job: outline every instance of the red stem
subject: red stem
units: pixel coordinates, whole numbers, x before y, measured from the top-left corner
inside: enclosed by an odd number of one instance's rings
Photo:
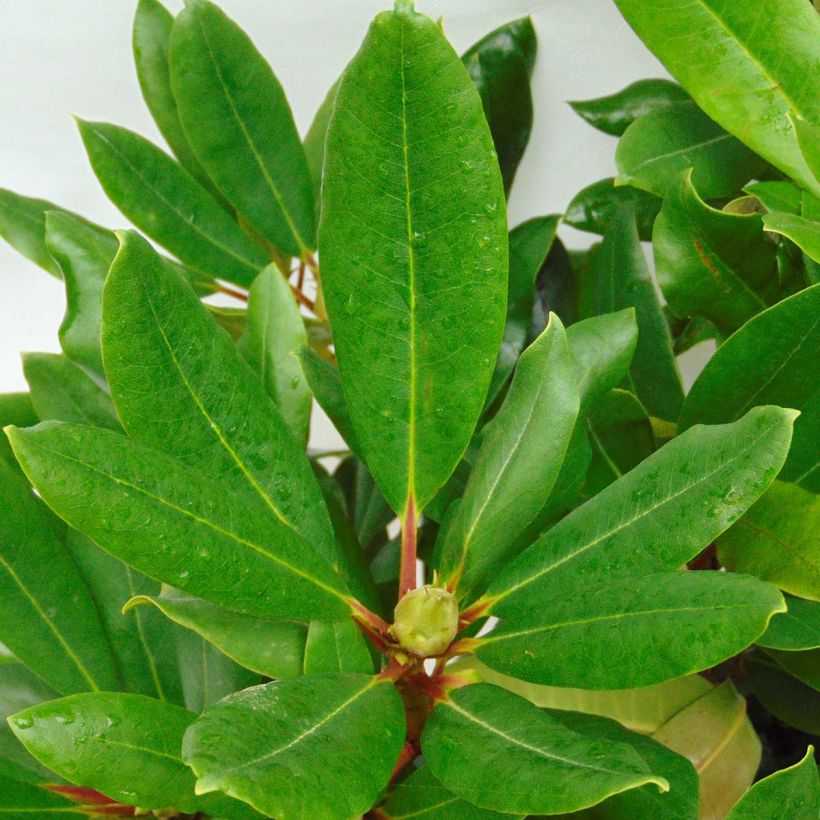
[[[216,291],[233,297],[241,301],[246,302],[248,301],[248,296],[246,292],[236,290],[220,283],[216,283],[214,286]]]
[[[414,499],[411,493],[409,498],[402,526],[401,560],[399,582],[399,599],[408,591],[415,588],[417,584],[417,570],[416,566],[417,554],[417,524]]]

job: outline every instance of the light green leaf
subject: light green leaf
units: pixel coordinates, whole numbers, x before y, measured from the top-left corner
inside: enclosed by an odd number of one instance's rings
[[[581,277],[580,312],[582,317],[596,316],[630,307],[635,308],[639,335],[630,371],[631,381],[635,392],[651,416],[670,421],[676,420],[683,398],[683,390],[672,349],[672,339],[652,282],[636,231],[634,215],[627,209],[619,212],[601,244],[592,253],[589,268]]]
[[[603,235],[608,231],[619,212],[625,208],[630,208],[634,210],[639,238],[646,241],[651,239],[653,223],[660,209],[662,200],[651,193],[629,186],[614,186],[614,178],[606,178],[590,185],[580,191],[569,204],[563,218],[566,223],[578,229]]]
[[[680,86],[666,79],[644,79],[632,83],[614,94],[599,98],[581,101],[570,101],[569,104],[576,113],[592,126],[605,133],[615,136],[621,136],[632,122],[651,111],[667,107],[676,103],[689,101],[689,96]]]
[[[410,501],[418,513],[449,477],[468,444],[484,402],[504,324],[507,259],[506,217],[502,182],[480,100],[463,66],[435,22],[401,5],[398,11],[380,14],[341,82],[327,137],[320,240],[322,281],[345,393],[355,433],[369,469],[393,509],[405,513]],[[452,197],[452,183],[457,176],[463,196]],[[446,267],[446,288],[440,277]]]
[[[313,190],[317,216],[320,209],[320,204],[322,176],[325,152],[325,142],[327,131],[341,77],[330,88],[318,109],[304,138],[303,143],[306,160],[313,184]]]
[[[820,196],[820,146],[820,125],[817,118],[813,122],[792,116],[791,121],[794,128],[799,147],[806,164],[812,173],[818,185],[814,192],[816,196]]]
[[[245,330],[237,344],[241,353],[258,375],[271,398],[277,406],[296,440],[301,444],[307,442],[311,407],[311,393],[296,355],[307,342],[303,320],[287,281],[275,267],[269,266],[256,279],[250,289]]]
[[[114,430],[120,429],[115,409],[107,392],[87,374],[64,356],[46,353],[23,353],[24,372],[31,391],[31,399],[41,421],[54,420],[79,423]]]
[[[0,427],[4,428],[9,425],[24,427],[36,425],[39,420],[28,393],[2,393],[0,397]],[[14,456],[6,436],[0,434],[0,456],[6,464],[18,472],[19,466]]]
[[[693,185],[691,174],[685,171],[671,186],[653,230],[653,240],[657,278],[671,310],[678,316],[702,315],[714,322],[723,334],[731,333],[778,298],[778,285],[774,246],[763,232],[763,218],[758,214],[737,214],[713,209],[704,202]]]
[[[692,168],[695,186],[705,198],[730,196],[766,167],[763,161],[706,115],[693,103],[683,102],[653,111],[639,118],[628,127],[618,144],[615,157],[618,170],[617,184],[629,184],[663,197],[682,171]]]
[[[639,687],[709,668],[747,648],[765,631],[772,614],[786,610],[778,589],[750,577],[713,572],[673,572],[619,578],[614,582],[591,583],[583,590],[552,591],[549,598],[527,597],[528,616],[502,620],[501,626],[480,640],[476,653],[483,662],[500,671],[538,684],[603,689]]]
[[[785,598],[789,611],[777,615],[773,618],[766,632],[757,642],[759,646],[786,651],[795,651],[820,648],[820,603],[786,595]]]
[[[551,314],[547,328],[521,355],[512,384],[500,411],[484,429],[481,447],[457,511],[447,530],[440,565],[444,579],[468,599],[482,592],[499,568],[505,566],[514,555],[517,540],[541,510],[549,497],[561,469],[579,409],[578,392],[563,325],[555,314]]]
[[[478,684],[456,690],[436,706],[425,727],[422,739],[422,750],[433,775],[453,793],[481,807],[507,813],[556,813],[579,810],[614,794],[652,783],[662,790],[668,790],[668,781],[649,769],[644,761],[629,745],[616,741],[605,741],[570,729],[556,716],[501,688],[487,684]]]
[[[89,536],[104,549],[145,574],[246,614],[276,617],[335,619],[348,614],[346,586],[323,557],[307,542],[271,515],[266,516],[252,499],[160,452],[111,432],[66,424],[45,423],[29,430],[10,428],[10,436],[17,458],[47,504],[74,527]]]
[[[789,447],[794,411],[772,407],[756,408],[734,424],[708,427],[700,426],[676,438],[554,526],[512,563],[491,586],[487,596],[495,601],[492,611],[500,617],[521,619],[535,600],[547,601],[557,592],[564,594],[583,585],[665,569],[675,569],[696,555],[746,511],[769,485],[781,467]]]
[[[164,265],[146,242],[131,232],[122,236],[122,244],[106,284],[103,309],[103,354],[107,377],[122,424],[131,438],[167,452],[189,465],[254,498],[263,511],[293,533],[304,538],[333,563],[340,560],[327,511],[302,445],[294,440],[282,416],[225,331],[220,329],[189,287]]]
[[[775,773],[754,784],[732,809],[726,820],[758,820],[765,817],[787,817],[791,820],[815,820],[820,814],[820,779],[814,758],[812,745],[808,747],[802,760],[792,766]]]
[[[769,211],[775,211],[799,214],[801,209],[802,195],[801,189],[789,181],[781,180],[767,181],[757,182],[744,186],[743,191],[757,198],[762,205]]]
[[[193,714],[181,708],[139,695],[108,693],[94,693],[66,697],[24,710],[11,717],[10,724],[17,737],[38,760],[75,784],[95,789],[123,803],[153,809],[173,808],[185,812],[207,811],[218,815],[223,812],[236,819],[257,816],[251,810],[226,798],[197,797],[194,792],[195,778],[179,757],[183,734],[195,718]],[[116,754],[116,765],[111,765],[111,754]]]
[[[304,652],[304,675],[314,675],[337,673],[373,673],[373,661],[362,633],[353,621],[349,619],[332,622],[322,622],[314,621],[309,624]]]
[[[700,784],[700,817],[704,820],[722,820],[733,804],[751,784],[761,760],[761,745],[756,733],[746,714],[746,703],[728,680],[721,685],[712,689],[676,714],[661,728],[653,734],[653,738],[674,751],[688,758],[698,773]]]
[[[790,118],[801,118],[813,123],[820,121],[820,101],[815,80],[820,64],[820,23],[815,8],[802,0],[786,0],[778,5],[776,14],[748,0],[703,0],[664,8],[663,14],[640,0],[615,0],[618,8],[638,35],[709,116],[803,186],[818,194],[820,187],[801,154]]]
[[[203,187],[171,158],[149,141],[128,130],[114,125],[79,121],[79,128],[94,171],[109,198],[129,220],[185,263],[199,271],[248,286],[269,260]]]
[[[763,225],[767,231],[783,235],[790,239],[808,255],[814,261],[820,263],[820,222],[814,221],[801,216],[787,213],[769,213],[762,217]]]
[[[307,628],[305,624],[292,621],[277,621],[245,615],[191,596],[182,595],[167,589],[160,595],[138,595],[130,599],[124,606],[137,617],[143,608],[139,605],[153,604],[168,618],[184,627],[197,633],[239,664],[258,673],[274,678],[294,677],[302,674]]]
[[[261,685],[229,697],[204,713],[186,733],[183,745],[183,757],[196,774],[198,793],[221,790],[250,804],[263,813],[275,817],[308,817],[324,820],[357,816],[368,811],[384,788],[404,742],[405,724],[402,700],[392,682],[360,674],[314,676]]]
[[[173,94],[186,137],[196,156],[225,197],[262,237],[287,255],[301,256],[314,244],[315,220],[312,186],[305,155],[284,91],[267,62],[244,32],[218,8],[205,0],[189,1],[174,22],[170,42],[170,72]]]
[[[95,605],[79,571],[57,536],[46,509],[30,490],[29,485],[4,462],[0,460],[0,507],[3,511],[0,535],[0,640],[24,663],[54,689],[63,694],[74,692],[116,688],[116,677],[111,655]]]

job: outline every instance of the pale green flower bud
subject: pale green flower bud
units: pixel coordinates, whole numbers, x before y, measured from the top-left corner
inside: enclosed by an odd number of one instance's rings
[[[404,650],[415,656],[425,658],[443,653],[453,640],[458,630],[459,611],[457,602],[453,594],[442,588],[428,585],[407,592],[398,603],[394,611],[393,635]]]

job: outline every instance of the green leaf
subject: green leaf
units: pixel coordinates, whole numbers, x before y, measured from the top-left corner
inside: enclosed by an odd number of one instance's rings
[[[715,572],[668,572],[629,578],[620,577],[612,582],[591,582],[583,589],[551,590],[549,597],[525,596],[530,617],[512,617],[480,641],[476,654],[483,662],[502,672],[540,684],[601,689],[639,687],[709,668],[742,651],[764,632],[773,613],[786,611],[779,590],[754,578]]]
[[[527,342],[531,323],[535,296],[535,280],[545,261],[554,240],[559,218],[555,216],[533,218],[517,226],[509,235],[509,271],[506,323],[486,402],[487,408],[492,407],[509,379]]]
[[[749,147],[817,195],[820,187],[801,155],[789,117],[801,117],[809,122],[820,122],[820,100],[815,83],[806,78],[815,78],[820,58],[820,23],[815,9],[803,0],[786,0],[778,5],[776,13],[769,13],[750,0],[731,2],[724,0],[705,0],[667,7],[659,15],[657,8],[640,0],[616,0],[616,5],[637,34],[708,115],[729,131],[744,140]]]
[[[675,421],[683,400],[683,390],[672,349],[670,332],[653,286],[636,230],[634,215],[628,210],[622,210],[614,220],[602,243],[592,254],[589,268],[582,277],[580,300],[580,315],[586,317],[609,313],[629,307],[635,308],[639,334],[630,372],[633,388],[650,415],[668,421]]]
[[[254,498],[261,510],[294,534],[304,538],[333,563],[340,560],[330,521],[302,444],[295,441],[282,416],[225,331],[220,329],[195,295],[135,233],[122,235],[122,244],[105,286],[103,313],[103,350],[106,372],[118,414],[127,433],[133,439],[168,452],[189,465]]]
[[[39,761],[75,784],[95,789],[123,803],[150,809],[163,809],[170,805],[182,812],[230,812],[229,816],[240,818],[256,816],[253,812],[226,798],[211,799],[196,796],[194,790],[195,778],[179,757],[183,734],[195,719],[193,714],[181,708],[139,695],[111,693],[94,693],[66,697],[24,710],[10,718],[10,724],[17,737]],[[112,754],[116,755],[116,765],[111,765]]]
[[[802,195],[800,188],[790,182],[783,180],[757,182],[744,186],[743,191],[757,198],[768,211],[776,211],[799,214],[801,209]]]
[[[370,673],[374,671],[372,658],[362,633],[350,618],[342,621],[328,622],[311,622],[308,628],[307,637],[304,653],[304,675],[316,675],[336,673]]]
[[[660,729],[653,734],[653,738],[674,751],[688,758],[698,773],[700,784],[700,818],[722,818],[751,784],[761,760],[761,744],[746,714],[746,702],[736,691],[731,682],[727,680],[687,706],[675,715]]]
[[[43,353],[23,353],[23,364],[25,376],[30,388],[32,402],[41,421],[55,420],[79,423],[114,430],[120,429],[115,409],[107,392],[86,373],[62,355]]]
[[[797,485],[777,480],[755,505],[729,530],[721,536],[718,542],[718,554],[722,563],[728,568],[738,572],[746,572],[776,584],[784,590],[820,602],[820,552],[817,548],[817,534],[820,529],[820,496]]]
[[[175,649],[176,629],[157,613],[142,611],[126,617],[122,612],[123,605],[134,595],[158,593],[160,586],[100,549],[92,541],[75,530],[69,529],[66,536],[66,547],[80,570],[93,597],[109,642],[122,689],[182,705],[183,701],[179,664]]]
[[[17,473],[0,460],[0,508],[4,511],[0,531],[0,640],[24,663],[53,688],[61,693],[116,688],[116,677],[110,652],[96,608],[82,577],[54,531],[48,512]]]
[[[216,6],[204,0],[189,2],[173,23],[170,46],[171,85],[184,132],[198,159],[224,196],[260,235],[286,254],[300,256],[314,245],[315,219],[312,185],[302,144],[281,84],[247,35]]]
[[[11,427],[10,436],[17,458],[47,504],[74,527],[89,536],[104,549],[145,574],[246,614],[277,617],[336,619],[349,613],[344,583],[321,555],[307,542],[271,515],[266,516],[252,499],[158,451],[114,433],[67,424],[46,423],[26,431]]]
[[[157,0],[139,0],[134,20],[132,35],[132,44],[137,75],[144,100],[161,134],[182,166],[206,188],[212,188],[211,181],[195,156],[181,123],[172,90],[169,63],[169,49],[174,16]]]
[[[644,79],[632,83],[614,94],[595,99],[568,102],[572,109],[588,123],[602,132],[615,136],[622,136],[629,125],[643,115],[676,103],[690,101],[689,95],[677,84],[665,79]]]
[[[0,427],[4,428],[9,425],[24,427],[36,425],[39,420],[28,393],[2,393],[0,397]],[[5,463],[16,471],[20,469],[15,458],[8,441],[5,435],[0,435],[0,457]]]
[[[754,784],[732,809],[726,820],[757,820],[764,817],[788,817],[792,820],[815,820],[820,812],[820,779],[813,754],[814,748],[809,746],[802,760],[790,767],[781,770]]]
[[[79,121],[78,125],[93,169],[108,197],[129,220],[185,263],[199,271],[248,286],[269,260],[200,184],[166,154],[149,141],[126,129],[108,124]]]
[[[314,676],[266,684],[229,697],[205,712],[184,735],[183,757],[197,775],[197,792],[223,791],[246,802],[268,816],[285,817],[336,818],[358,816],[368,811],[384,788],[404,742],[405,724],[402,699],[390,681],[359,674]]]
[[[307,443],[311,408],[311,393],[296,355],[307,342],[303,319],[286,279],[275,267],[269,266],[256,279],[250,290],[245,331],[237,344],[241,353],[258,375],[269,395],[279,409],[294,437],[300,443]]]
[[[557,813],[577,810],[594,804],[611,795],[651,783],[663,790],[669,789],[667,781],[650,770],[638,754],[629,745],[616,741],[605,741],[570,729],[556,716],[503,689],[487,684],[478,684],[456,690],[436,706],[425,727],[422,739],[422,750],[433,775],[453,793],[481,807],[507,813]]]
[[[794,128],[800,150],[807,165],[816,180],[820,183],[820,149],[818,145],[820,141],[820,126],[817,121],[812,122],[796,117],[790,117]],[[820,196],[816,190],[815,195]]]
[[[303,140],[304,151],[308,167],[313,184],[313,191],[317,214],[320,209],[320,204],[322,176],[325,152],[325,143],[327,131],[341,77],[330,88],[317,111]]]
[[[696,428],[680,435],[554,526],[513,562],[491,586],[487,596],[494,600],[493,613],[503,618],[532,620],[528,609],[534,601],[547,601],[559,590],[562,594],[583,585],[677,567],[687,562],[730,526],[764,492],[780,469],[789,447],[793,411],[773,407],[755,408],[735,424]]]
[[[554,313],[547,328],[521,356],[503,406],[491,422],[484,428],[481,447],[457,511],[448,527],[441,558],[441,571],[450,588],[456,587],[461,595],[469,599],[483,591],[496,572],[514,556],[517,540],[541,510],[549,497],[561,469],[579,409],[578,392],[563,325]]]
[[[769,213],[762,217],[763,225],[767,231],[783,235],[790,239],[808,255],[814,262],[820,262],[820,223],[797,215],[786,213]]]
[[[767,648],[789,651],[813,649],[820,647],[820,603],[791,596],[785,596],[788,611],[777,615],[773,618],[766,632],[756,643]]]
[[[778,298],[778,286],[774,245],[763,231],[763,220],[759,214],[737,214],[713,209],[702,200],[692,183],[692,175],[685,171],[671,187],[654,227],[653,240],[657,278],[671,310],[678,316],[702,315],[714,322],[723,334],[731,333]]]
[[[507,259],[506,217],[502,183],[479,96],[440,28],[425,16],[404,9],[379,15],[341,82],[327,137],[320,240],[322,279],[344,389],[358,443],[375,480],[393,508],[404,513],[410,501],[418,513],[447,480],[467,446],[484,402],[504,324]],[[452,197],[453,180],[457,177],[463,196]],[[442,266],[447,270],[446,287],[442,287]]]
[[[816,650],[802,651],[781,651],[773,649],[765,649],[765,653],[775,660],[781,668],[800,681],[815,690],[820,692],[820,651]]]
[[[517,169],[529,139],[533,122],[533,106],[530,85],[530,79],[534,65],[537,47],[536,35],[530,17],[524,17],[504,25],[486,35],[463,54],[462,59],[481,98],[484,111],[491,132],[503,179],[505,191],[509,193]]]
[[[29,820],[32,816],[40,820],[61,820],[74,814],[88,817],[88,812],[76,803],[71,803],[62,797],[42,788],[38,785],[23,782],[9,777],[4,773],[0,773],[0,814],[7,820]]]
[[[650,240],[652,235],[652,226],[661,206],[662,200],[653,194],[630,186],[614,186],[614,178],[606,178],[587,186],[576,195],[567,207],[563,218],[566,223],[578,229],[603,235],[607,233],[620,211],[625,208],[633,208],[635,214],[639,238],[644,241]]]
[[[680,416],[679,427],[682,431],[696,422],[709,424],[737,419],[753,405],[768,403],[791,407],[803,411],[795,426],[793,446],[781,477],[815,491],[820,490],[815,432],[820,418],[820,394],[814,381],[805,377],[820,356],[820,285],[815,285],[787,298],[756,316],[723,343],[698,377],[688,395]]]
[[[381,812],[392,820],[404,820],[404,818],[423,818],[427,820],[505,820],[513,820],[525,816],[520,814],[514,815],[479,808],[449,791],[434,778],[428,766],[422,766],[395,787],[380,808]]]
[[[693,103],[679,103],[649,113],[638,119],[628,127],[618,144],[615,155],[618,172],[616,184],[629,184],[663,197],[683,170],[692,168],[695,186],[705,198],[730,196],[766,167],[763,161],[706,115]],[[624,0],[616,0],[620,5]]]
[[[258,673],[274,678],[294,677],[302,674],[307,628],[305,624],[292,621],[277,621],[245,615],[194,597],[180,594],[167,589],[160,595],[141,594],[129,599],[124,608],[138,617],[143,608],[139,605],[152,604],[171,620],[201,636],[239,664]]]

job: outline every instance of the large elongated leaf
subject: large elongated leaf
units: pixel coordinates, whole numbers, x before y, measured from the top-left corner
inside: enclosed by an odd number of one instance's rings
[[[634,214],[628,209],[624,209],[614,218],[602,244],[594,251],[589,269],[584,273],[580,299],[581,315],[585,317],[608,313],[629,307],[635,308],[639,332],[638,341],[630,372],[636,394],[652,416],[669,421],[676,420],[683,400],[683,390],[675,362],[669,330],[652,283],[636,230]]]
[[[684,172],[672,185],[653,229],[653,242],[657,277],[670,308],[679,316],[706,316],[725,334],[731,333],[777,298],[777,275],[774,246],[764,233],[760,214],[729,213],[711,208],[702,200],[692,183],[691,172]]]
[[[241,353],[259,376],[269,395],[276,404],[296,440],[301,444],[307,441],[311,407],[311,393],[296,355],[307,342],[303,320],[286,279],[274,267],[270,266],[259,275],[250,289],[245,332],[237,343]]]
[[[502,672],[540,684],[601,689],[613,689],[643,686],[709,668],[742,651],[765,631],[772,614],[787,610],[778,589],[751,577],[703,572],[650,574],[607,582],[565,595],[553,590],[549,598],[528,597],[529,617],[505,621],[479,644],[477,655],[484,662]]]
[[[801,216],[791,214],[771,213],[763,216],[762,220],[766,230],[783,235],[790,239],[799,247],[815,262],[820,262],[820,222],[814,221]]]
[[[239,611],[267,617],[338,618],[347,615],[346,586],[327,561],[308,543],[272,515],[264,515],[257,503],[162,453],[114,433],[66,424],[46,423],[26,431],[11,427],[10,435],[16,455],[43,498],[65,520],[114,555],[147,575]]]
[[[282,87],[270,67],[246,34],[217,7],[206,0],[194,0],[176,17],[170,38],[170,69],[173,94],[186,137],[203,167],[229,201],[262,236],[287,255],[300,255],[313,246],[315,218],[312,186],[303,147]]]
[[[201,185],[166,154],[149,141],[126,129],[108,124],[79,121],[79,127],[93,169],[108,197],[129,220],[185,263],[202,272],[249,286],[260,270],[270,261]]]
[[[103,349],[106,372],[120,419],[131,438],[169,452],[187,464],[220,479],[226,484],[253,495],[267,514],[307,540],[331,561],[337,561],[337,549],[327,512],[307,458],[263,386],[241,356],[227,333],[219,327],[188,286],[166,267],[147,243],[135,234],[125,234],[104,292]]]
[[[774,407],[755,408],[735,424],[698,427],[680,435],[558,523],[512,563],[491,586],[487,596],[497,599],[492,610],[501,617],[522,619],[536,601],[545,601],[555,594],[605,579],[638,575],[651,569],[677,568],[697,554],[729,526],[764,492],[780,469],[788,451],[794,412]]]
[[[96,608],[82,577],[54,530],[46,509],[31,492],[28,484],[4,462],[0,461],[0,602],[0,640],[22,661],[52,687],[62,694],[116,688],[117,682],[111,655]]]
[[[820,691],[805,684],[785,671],[774,659],[763,653],[755,653],[747,658],[744,665],[748,679],[750,690],[768,712],[789,725],[809,734],[816,735],[820,734]]]
[[[778,5],[776,11],[748,0],[697,0],[693,3],[664,5],[663,12],[641,0],[615,0],[618,8],[638,35],[707,114],[765,158],[816,194],[820,191],[820,183],[813,176],[801,154],[789,117],[799,117],[813,123],[820,121],[820,101],[816,80],[820,66],[820,24],[815,8],[802,0],[786,0]]]
[[[38,760],[76,784],[95,789],[126,804],[162,810],[170,805],[183,812],[207,811],[214,814],[240,818],[256,817],[253,811],[227,798],[197,797],[194,792],[195,778],[180,757],[182,737],[196,716],[185,710],[144,696],[112,693],[95,693],[66,697],[24,710],[11,717],[10,724],[17,737]],[[110,765],[112,752],[116,754],[116,765]]]
[[[442,552],[441,565],[444,577],[464,595],[481,593],[495,572],[511,559],[518,538],[545,505],[558,476],[570,441],[579,407],[578,391],[563,326],[555,314],[551,314],[549,326],[520,358],[513,381],[501,410],[485,429],[481,447],[454,519],[449,524]]]
[[[206,711],[186,733],[183,746],[183,757],[197,775],[197,791],[202,794],[218,789],[243,800],[265,814],[276,817],[311,817],[320,820],[357,816],[369,810],[387,782],[405,739],[405,722],[401,698],[391,682],[361,674],[314,676],[258,686],[232,696]]]
[[[516,695],[490,684],[478,684],[454,691],[447,700],[437,705],[426,725],[422,739],[423,754],[433,774],[443,785],[457,795],[483,808],[510,813],[554,814],[581,809],[614,794],[651,783],[668,790],[668,781],[650,769],[632,747],[621,742],[607,741],[569,729],[557,718]],[[486,777],[490,764],[494,775]]]
[[[389,503],[397,510],[422,509],[452,472],[467,445],[484,401],[504,323],[507,245],[503,188],[480,100],[463,66],[435,22],[403,5],[396,11],[379,15],[341,82],[327,137],[320,240],[322,278],[344,388],[356,436],[369,467]],[[451,197],[456,178],[464,196]]]
[[[510,190],[515,174],[529,139],[533,120],[533,106],[530,85],[530,78],[534,65],[537,46],[535,31],[529,16],[504,25],[486,35],[463,54],[462,59],[479,93],[493,139],[506,191]]]
[[[757,642],[759,646],[786,651],[795,651],[820,648],[820,603],[785,595],[788,611],[773,618],[766,632]]]

